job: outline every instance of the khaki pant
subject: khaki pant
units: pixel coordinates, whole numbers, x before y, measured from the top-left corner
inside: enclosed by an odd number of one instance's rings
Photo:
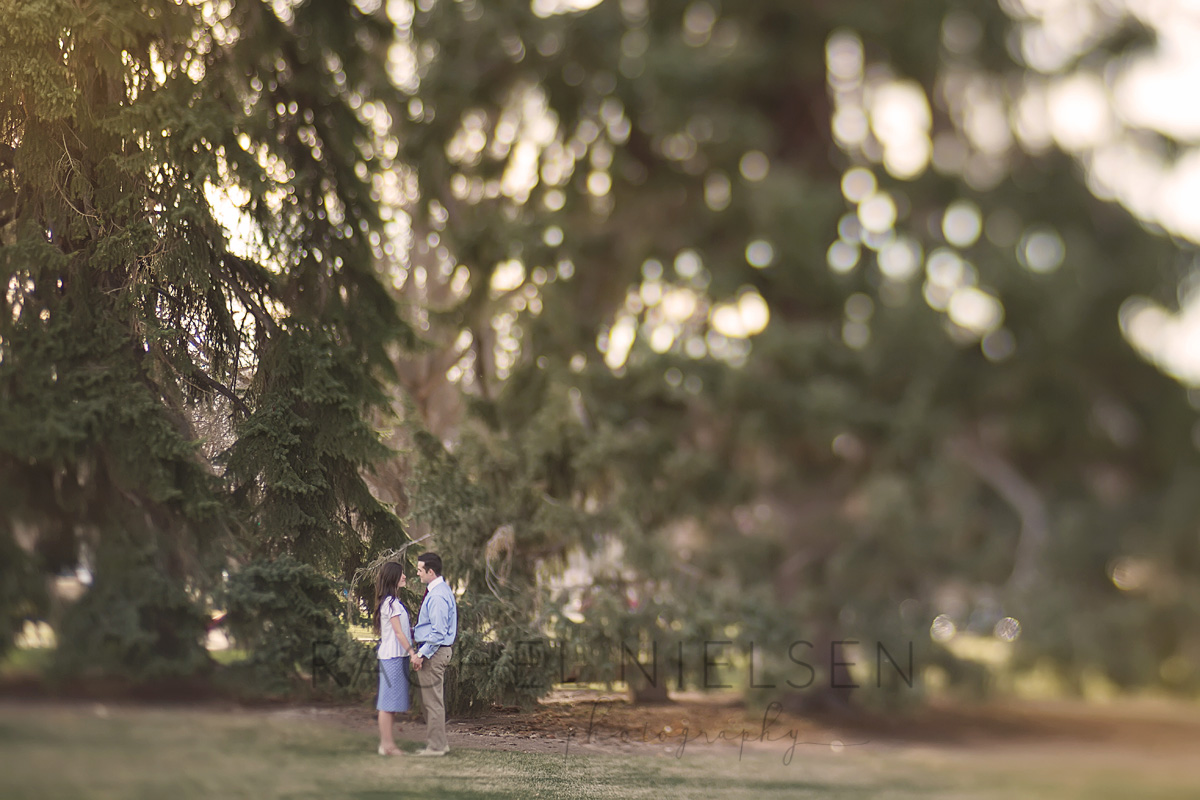
[[[444,682],[445,672],[452,655],[453,647],[440,647],[429,659],[425,660],[420,669],[414,673],[414,678],[420,689],[426,722],[426,736],[427,748],[435,750],[446,750],[448,746],[445,728]]]

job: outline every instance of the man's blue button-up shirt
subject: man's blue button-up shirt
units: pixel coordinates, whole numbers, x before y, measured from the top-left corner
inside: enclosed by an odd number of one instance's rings
[[[430,658],[439,647],[450,646],[455,642],[457,633],[457,612],[454,594],[442,576],[438,576],[427,585],[427,592],[421,606],[417,624],[413,631],[413,640],[422,643],[417,653],[423,658]]]

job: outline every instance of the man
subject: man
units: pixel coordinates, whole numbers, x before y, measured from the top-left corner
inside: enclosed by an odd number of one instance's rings
[[[412,659],[412,667],[420,673],[417,678],[426,719],[427,743],[425,748],[416,752],[417,756],[443,756],[449,752],[445,729],[444,674],[451,657],[457,631],[457,612],[454,594],[442,576],[442,560],[437,553],[424,553],[418,557],[417,575],[427,590],[419,612],[418,622],[413,631],[413,638],[417,645],[417,653]]]

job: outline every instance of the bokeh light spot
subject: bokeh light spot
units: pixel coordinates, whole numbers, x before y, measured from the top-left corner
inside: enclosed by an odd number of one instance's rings
[[[953,620],[945,614],[940,614],[933,621],[930,628],[930,635],[932,640],[938,642],[945,642],[949,641],[955,637],[957,633],[957,627]]]
[[[859,247],[855,244],[839,239],[832,244],[827,252],[827,263],[832,270],[838,273],[846,273],[852,270],[858,264],[860,252]]]
[[[841,183],[842,192],[848,201],[855,203],[860,203],[872,195],[876,190],[877,182],[873,173],[868,169],[861,167],[856,167],[847,171],[843,176]]]
[[[761,181],[766,178],[769,172],[769,161],[766,155],[759,151],[749,151],[740,159],[739,171],[746,180],[753,182]]]
[[[951,204],[947,209],[943,219],[942,228],[943,234],[949,243],[961,248],[969,247],[977,241],[982,229],[982,219],[978,208],[974,203],[964,200],[959,200]]]
[[[886,277],[896,281],[901,281],[909,279],[917,272],[921,259],[921,250],[919,244],[906,237],[901,237],[880,249],[878,257],[878,265],[880,270]]]
[[[1065,256],[1065,245],[1061,237],[1054,230],[1042,228],[1030,231],[1025,234],[1018,245],[1017,252],[1018,259],[1023,266],[1036,273],[1047,273],[1056,269],[1063,263]]]
[[[756,240],[749,243],[746,249],[745,256],[748,263],[752,266],[760,269],[768,266],[774,261],[774,249],[770,242],[763,240]]]
[[[890,230],[896,221],[897,212],[895,204],[891,197],[885,193],[879,193],[873,195],[860,204],[858,214],[861,223],[864,229],[874,233],[880,233]]]
[[[1021,625],[1019,621],[1012,617],[1005,617],[997,622],[993,629],[994,636],[1004,642],[1013,642],[1020,636],[1021,630]]]

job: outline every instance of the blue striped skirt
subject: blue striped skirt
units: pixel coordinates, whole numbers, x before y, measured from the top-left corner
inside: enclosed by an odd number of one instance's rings
[[[392,712],[407,712],[410,706],[409,691],[409,656],[402,657],[379,660],[379,682],[377,706],[377,710]]]

